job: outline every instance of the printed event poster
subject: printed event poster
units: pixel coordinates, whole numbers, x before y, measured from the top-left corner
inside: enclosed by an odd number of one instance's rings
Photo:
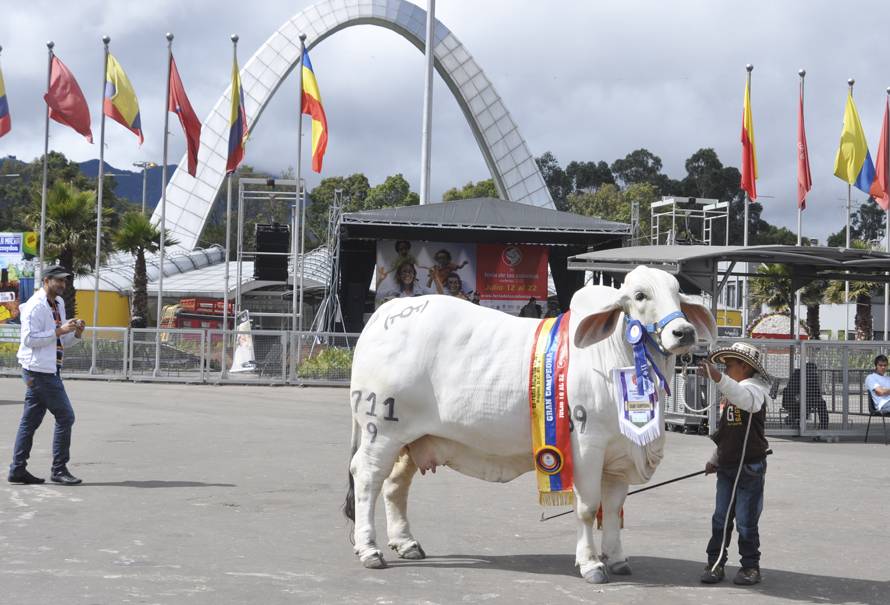
[[[408,241],[404,240],[381,240],[377,242],[376,287],[375,308],[391,299],[433,294],[443,294],[471,301],[476,291],[476,245],[470,244]]]
[[[519,315],[523,307],[530,305],[544,306],[547,300],[548,252],[546,246],[502,244],[477,244],[477,272],[476,281],[481,305]]]
[[[37,254],[37,236],[35,232],[1,232],[0,237],[0,324],[19,322],[19,304],[31,296],[34,290],[34,263],[33,259]]]

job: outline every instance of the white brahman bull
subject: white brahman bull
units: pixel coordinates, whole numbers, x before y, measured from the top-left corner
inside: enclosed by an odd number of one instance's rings
[[[374,515],[376,499],[383,488],[390,547],[403,559],[421,559],[426,555],[411,532],[406,514],[408,494],[413,475],[444,465],[470,476],[493,482],[507,482],[533,469],[528,387],[530,358],[538,320],[512,316],[443,295],[391,300],[374,313],[360,337],[354,353],[350,393],[353,418],[350,481],[344,512],[354,523],[354,550],[366,568],[386,566],[376,542]],[[570,438],[574,460],[575,510],[578,522],[576,562],[582,576],[592,583],[606,582],[609,574],[631,573],[621,546],[619,513],[630,485],[648,481],[662,457],[664,435],[642,448],[621,435],[610,370],[634,365],[631,346],[624,340],[624,313],[648,326],[680,310],[686,315],[672,319],[654,337],[670,355],[650,351],[665,377],[673,375],[676,354],[684,353],[699,339],[714,340],[716,324],[709,310],[679,292],[678,280],[666,272],[641,266],[628,273],[621,289],[586,285],[571,300],[568,402],[577,420],[579,405],[586,411],[586,426],[577,422]],[[593,523],[600,502],[603,509],[602,553],[596,548]]]

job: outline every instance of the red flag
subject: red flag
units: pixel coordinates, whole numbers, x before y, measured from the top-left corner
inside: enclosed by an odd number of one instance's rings
[[[890,137],[888,131],[890,127],[890,99],[885,104],[885,111],[881,133],[877,153],[875,178],[870,188],[869,193],[881,207],[886,211],[890,208]]]
[[[91,122],[89,109],[83,94],[74,76],[62,62],[54,55],[52,61],[49,88],[44,98],[49,108],[49,117],[62,124],[70,127],[83,136],[92,144]]]
[[[812,181],[808,156],[808,150],[805,132],[805,128],[803,104],[803,90],[801,85],[800,101],[799,108],[798,133],[798,206],[801,210],[806,209],[806,196],[812,186]]]
[[[171,54],[170,61],[170,73],[168,111],[172,112],[177,114],[183,128],[187,143],[188,165],[188,172],[191,176],[196,177],[197,161],[201,128],[201,124],[190,103],[178,72],[174,59]]]

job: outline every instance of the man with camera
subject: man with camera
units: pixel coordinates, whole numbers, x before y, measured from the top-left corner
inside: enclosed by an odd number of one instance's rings
[[[26,470],[34,435],[48,410],[55,418],[51,481],[65,485],[76,485],[82,482],[67,470],[72,427],[75,417],[60,375],[64,354],[64,348],[81,338],[85,325],[81,319],[66,319],[65,305],[61,296],[66,286],[66,279],[72,274],[59,265],[48,266],[43,273],[43,286],[20,309],[21,327],[18,357],[26,387],[24,408],[15,442],[8,479],[10,483],[43,484],[45,479],[36,477]]]

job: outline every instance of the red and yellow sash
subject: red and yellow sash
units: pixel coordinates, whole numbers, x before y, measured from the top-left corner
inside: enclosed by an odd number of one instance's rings
[[[529,400],[533,449],[540,504],[546,506],[557,506],[572,505],[574,501],[573,486],[573,466],[570,435],[570,410],[567,397],[567,375],[569,359],[569,311],[555,318],[548,318],[541,321],[537,329],[530,363],[529,384]]]

